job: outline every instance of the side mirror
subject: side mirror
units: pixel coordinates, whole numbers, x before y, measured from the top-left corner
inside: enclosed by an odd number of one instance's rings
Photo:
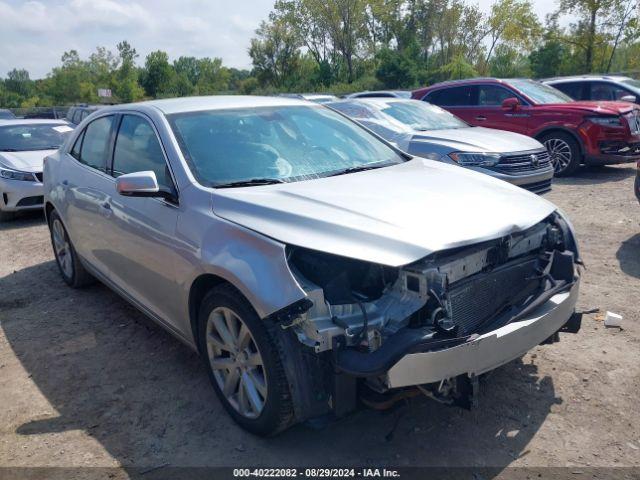
[[[626,95],[620,98],[620,101],[631,102],[629,103],[634,103],[637,101],[637,97],[634,95],[629,94],[631,95]]]
[[[508,110],[514,110],[520,107],[520,102],[518,98],[514,97],[510,97],[505,99],[502,103],[502,108]]]
[[[122,175],[116,178],[116,191],[123,196],[142,197],[165,197],[166,193],[161,191],[158,184],[155,172],[151,171],[142,171]]]

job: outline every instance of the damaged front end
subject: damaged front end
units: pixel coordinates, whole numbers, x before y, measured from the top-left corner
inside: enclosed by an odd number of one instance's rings
[[[483,243],[437,252],[411,264],[400,267],[390,267],[294,247],[288,249],[289,266],[306,294],[305,306],[281,324],[285,328],[292,328],[298,340],[319,355],[330,357],[334,374],[354,379],[361,378],[372,389],[381,394],[400,387],[418,386],[423,393],[446,402],[461,391],[459,378],[474,378],[521,355],[534,346],[556,335],[562,328],[576,332],[579,326],[573,316],[578,290],[578,251],[570,227],[560,214],[556,213],[526,230]]]

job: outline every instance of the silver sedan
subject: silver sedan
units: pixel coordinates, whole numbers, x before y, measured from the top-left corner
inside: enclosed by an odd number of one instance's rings
[[[462,120],[437,106],[414,100],[391,98],[357,98],[325,104],[357,121],[410,154],[458,165],[495,177],[537,193],[543,193],[550,190],[554,171],[548,152],[540,142],[528,136],[506,131],[470,126]]]
[[[390,402],[404,389],[413,389],[450,404],[468,405],[479,375],[519,356],[540,342],[557,340],[559,331],[576,332],[580,319],[573,314],[579,287],[579,254],[571,226],[551,203],[512,185],[472,171],[405,154],[347,118],[322,106],[288,98],[235,96],[173,99],[104,108],[83,121],[62,148],[45,161],[45,208],[55,255],[62,278],[72,287],[83,287],[97,278],[201,354],[213,386],[226,410],[243,428],[261,435],[273,434],[305,419],[330,413],[339,416],[355,409],[358,394]]]

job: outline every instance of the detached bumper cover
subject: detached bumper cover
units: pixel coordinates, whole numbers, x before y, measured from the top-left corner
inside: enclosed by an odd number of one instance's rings
[[[545,340],[562,328],[574,312],[579,292],[579,280],[568,291],[556,294],[525,318],[489,332],[463,344],[441,350],[407,354],[403,357],[387,372],[386,381],[388,388],[394,388],[436,382],[463,374],[478,375],[496,368],[517,358]]]

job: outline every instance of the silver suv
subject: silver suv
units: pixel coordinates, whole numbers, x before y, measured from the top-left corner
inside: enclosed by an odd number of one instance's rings
[[[468,404],[479,375],[512,360],[545,340],[556,341],[560,330],[577,331],[580,319],[573,314],[578,292],[578,252],[571,226],[549,201],[506,183],[468,170],[404,154],[354,122],[323,106],[288,98],[239,96],[173,99],[104,108],[83,121],[60,150],[45,161],[45,207],[55,255],[63,280],[75,288],[99,279],[200,353],[216,392],[230,415],[247,430],[264,435],[276,433],[299,421],[329,413],[341,415],[355,409],[357,394],[388,403],[404,389],[415,389],[446,403]]]

